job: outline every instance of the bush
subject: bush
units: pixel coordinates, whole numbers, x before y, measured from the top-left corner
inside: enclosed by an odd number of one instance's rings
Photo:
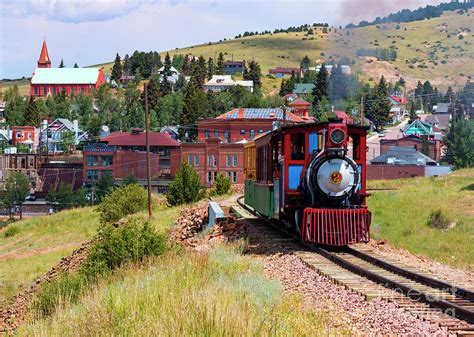
[[[431,212],[428,224],[431,227],[439,229],[448,229],[451,225],[452,223],[445,213],[440,209],[438,209]]]
[[[5,230],[3,233],[3,235],[5,238],[12,237],[20,232],[20,228],[18,226],[14,225],[9,225]]]
[[[465,39],[464,38],[464,37],[461,33],[459,36],[458,34],[458,39],[461,40]]]
[[[166,239],[165,235],[159,235],[151,228],[148,222],[138,218],[130,218],[125,223],[117,227],[110,224],[103,226],[99,231],[97,240],[90,250],[87,258],[79,272],[89,279],[93,279],[99,275],[105,274],[121,266],[127,261],[140,262],[146,257],[156,255],[163,253],[166,247]]]
[[[205,191],[201,184],[199,174],[190,166],[185,162],[183,162],[177,172],[175,178],[172,183],[168,187],[168,191],[166,196],[167,200],[170,205],[178,205],[190,203],[198,201],[205,197]]]
[[[231,182],[229,177],[221,173],[219,173],[217,177],[214,185],[210,192],[212,196],[220,195],[224,195],[229,193],[231,189]]]
[[[124,178],[123,183],[123,185],[138,184],[138,179],[133,175],[129,174]]]
[[[113,223],[130,214],[136,213],[147,208],[147,193],[144,188],[135,184],[127,185],[116,188],[111,192],[102,198],[102,203],[98,206],[98,210],[100,213],[100,221],[103,223]]]

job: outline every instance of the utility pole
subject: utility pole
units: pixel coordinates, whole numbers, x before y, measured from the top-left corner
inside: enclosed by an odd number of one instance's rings
[[[284,105],[282,106],[283,118],[283,126],[285,126],[287,121],[287,116],[286,105]]]
[[[95,194],[94,185],[92,185],[91,190],[91,204],[92,208],[94,206],[94,202]]]
[[[151,192],[151,170],[150,155],[149,132],[149,119],[148,102],[147,83],[145,83],[144,86],[145,108],[145,112],[146,132],[145,136],[146,140],[146,151],[147,173],[147,179],[148,201],[148,208],[149,218],[151,219],[152,215]]]
[[[363,101],[363,97],[361,94],[360,103],[360,111],[359,109],[360,115],[360,125],[364,125],[364,119],[363,110],[364,106]]]

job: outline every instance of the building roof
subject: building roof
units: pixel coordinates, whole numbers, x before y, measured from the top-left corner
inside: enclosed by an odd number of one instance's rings
[[[45,65],[51,64],[51,62],[48,51],[47,46],[45,40],[43,42],[41,51],[40,56],[38,60],[38,64]]]
[[[431,125],[433,125],[439,123],[439,118],[438,120],[437,116],[433,115],[430,115],[425,118],[425,122]]]
[[[449,126],[450,120],[451,122],[451,115],[449,114],[437,114],[436,117],[438,120],[439,121],[438,128],[442,130],[447,130]]]
[[[172,73],[180,74],[179,73],[179,71],[173,66],[171,66],[170,71]],[[164,72],[164,68],[166,67],[162,66],[158,71],[160,74]]]
[[[226,86],[231,85],[235,85],[235,81],[232,79],[231,75],[213,75],[211,79],[207,82],[206,81],[205,85],[221,85]]]
[[[306,94],[311,93],[316,84],[312,83],[298,83],[295,86],[295,90],[294,88],[293,93],[298,94]]]
[[[334,111],[334,113],[337,118],[341,118],[345,124],[354,124],[354,120],[351,116],[350,118],[345,111]]]
[[[371,164],[385,164],[408,165],[420,165],[424,166],[437,164],[434,160],[411,147],[390,146],[389,150],[383,154],[371,160]]]
[[[243,61],[225,61],[224,64],[224,66],[242,66],[243,68],[244,63]]]
[[[391,99],[392,104],[406,104],[406,99],[405,97],[401,97],[394,95],[390,95],[392,96],[389,96],[390,101]]]
[[[450,103],[438,103],[436,107],[436,114],[448,114]]]
[[[415,119],[411,124],[407,124],[403,131],[404,133],[408,131],[410,129],[416,124],[420,127],[416,127],[417,130],[421,130],[425,132],[427,134],[432,134],[432,127],[430,124],[423,122],[418,119]]]
[[[297,99],[292,101],[288,104],[290,107],[295,106],[311,106],[311,103],[308,102],[302,99]]]
[[[235,84],[238,85],[245,87],[253,87],[253,81],[251,80],[239,80],[235,81]]]
[[[113,132],[109,135],[101,139],[101,142],[105,142],[109,146],[146,146],[146,132],[131,131],[133,132]],[[149,132],[149,140],[150,146],[177,147],[181,144],[175,140],[171,138],[168,134],[159,132]]]
[[[31,81],[32,84],[96,84],[98,79],[99,73],[101,70],[101,68],[37,68],[33,74]]]
[[[270,69],[268,72],[271,74],[276,74],[281,73],[288,74],[301,72],[301,68],[291,67],[276,67],[278,68]]]
[[[278,108],[237,108],[223,114],[215,118],[218,119],[264,119],[279,120],[283,120],[283,113],[282,109]],[[303,122],[305,120],[289,111],[287,111],[286,115],[286,119],[290,121],[299,122]]]

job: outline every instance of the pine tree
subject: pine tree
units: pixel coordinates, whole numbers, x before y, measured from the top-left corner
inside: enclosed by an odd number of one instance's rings
[[[29,126],[38,126],[41,122],[41,117],[39,113],[35,98],[31,95],[27,105],[24,117],[25,119],[25,124]]]
[[[190,73],[190,67],[189,56],[187,53],[184,57],[184,59],[181,71],[184,76],[188,76]]]
[[[120,56],[117,52],[113,67],[112,68],[111,74],[111,78],[117,82],[119,82],[119,81],[122,76],[123,70]]]
[[[163,76],[171,76],[172,74],[171,69],[172,65],[171,60],[169,53],[167,53],[165,57],[164,65],[164,69]]]
[[[64,68],[65,67],[63,59],[61,59],[59,66],[59,68]]]
[[[447,151],[446,160],[457,169],[464,168],[469,168],[474,166],[474,129],[470,123],[463,118],[453,118],[446,137]]]
[[[194,139],[197,133],[195,125],[196,121],[199,117],[206,117],[210,114],[210,109],[209,102],[207,96],[201,89],[198,84],[194,82],[190,82],[186,87],[184,98],[184,104],[183,111],[179,119],[179,124],[187,127],[180,129],[181,135],[187,136],[186,138],[191,140]]]
[[[185,91],[186,85],[186,80],[184,74],[180,74],[176,82],[175,87],[175,91],[181,93]]]
[[[207,76],[208,80],[211,80],[212,76],[213,76],[215,71],[214,67],[214,63],[212,58],[209,58],[207,64]]]
[[[163,75],[163,78],[160,84],[159,89],[162,96],[164,96],[170,94],[172,91],[172,86],[168,79],[168,76]]]
[[[215,73],[218,75],[224,75],[224,56],[222,52],[220,52],[218,56],[216,68]]]
[[[160,94],[162,87],[155,76],[153,76],[150,80],[147,85],[148,102],[148,106],[150,110],[154,109],[157,107],[159,100]]]
[[[328,72],[324,63],[323,63],[317,76],[316,77],[316,82],[312,92],[313,98],[313,109],[316,109],[323,96],[327,98],[328,78]]]
[[[418,118],[415,111],[415,103],[413,102],[411,102],[409,110],[409,119],[408,123],[412,123],[414,121]]]
[[[446,93],[444,98],[445,102],[451,102],[454,98],[454,94],[453,90],[451,86],[449,86]]]
[[[249,80],[253,81],[254,87],[257,90],[261,88],[261,79],[262,75],[260,65],[255,60],[251,60],[248,64],[248,72],[246,76],[244,73],[244,80]]]
[[[126,54],[123,61],[123,74],[126,76],[130,76],[128,75],[132,73],[131,67],[130,58],[128,54]]]
[[[74,63],[74,68],[79,68],[78,64],[76,63],[78,62]]]
[[[391,108],[391,104],[388,95],[389,95],[387,81],[386,83],[385,79],[383,75],[380,80],[378,85],[372,90],[372,94],[370,98],[370,101],[365,103],[366,107],[365,109],[367,118],[371,120],[374,124],[377,130],[378,130],[385,124],[389,121],[389,116]]]
[[[206,79],[207,74],[206,63],[206,62],[203,56],[200,56],[197,61],[193,61],[191,64],[191,81],[193,85],[200,89],[202,89]]]
[[[302,59],[300,63],[300,67],[305,70],[308,70],[309,66],[310,68],[311,62],[311,61],[307,55],[305,55],[303,59]]]

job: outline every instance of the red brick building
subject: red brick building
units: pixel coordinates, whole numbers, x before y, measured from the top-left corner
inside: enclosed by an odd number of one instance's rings
[[[403,138],[397,139],[384,139],[380,140],[380,153],[381,155],[385,153],[393,146],[409,147],[413,148],[418,151],[421,152],[423,145],[423,140],[419,137],[412,135]],[[441,152],[442,142],[438,140],[428,140],[427,143],[428,147],[428,151],[427,155],[433,160],[438,161],[441,159]]]
[[[171,156],[177,158],[173,163],[177,163],[176,167],[171,167],[172,176],[182,161],[187,162],[199,173],[202,183],[208,186],[212,185],[218,173],[222,173],[230,177],[232,183],[244,184],[243,163],[243,144],[248,140],[253,140],[256,136],[273,130],[276,125],[286,119],[286,123],[304,123],[306,120],[290,112],[284,113],[280,108],[272,109],[240,108],[234,109],[215,118],[199,120],[197,124],[198,131],[197,142],[191,143],[182,143],[180,149],[172,152]]]
[[[32,126],[11,126],[11,144],[16,145],[22,144],[28,146],[31,150],[35,151],[38,147],[39,143],[39,129]]]
[[[88,94],[93,88],[97,88],[101,85],[105,83],[105,79],[102,68],[51,68],[51,62],[45,41],[43,41],[42,49],[40,55],[37,65],[30,82],[30,96],[41,97],[51,95],[55,95],[64,92],[70,95],[81,94]]]
[[[296,99],[292,101],[287,105],[291,108],[291,112],[300,117],[303,118],[309,119],[309,111],[311,107],[311,103],[308,102],[302,99]]]
[[[111,174],[115,180],[120,180],[130,175],[132,175],[139,179],[146,179],[146,143],[145,138],[146,134],[139,129],[134,129],[130,132],[113,132],[108,136],[101,139],[101,144],[97,144],[85,147],[83,153],[84,181],[89,182],[98,181],[103,174]],[[151,172],[154,179],[166,177],[171,178],[170,171],[172,165],[170,155],[171,151],[179,148],[180,143],[168,136],[168,134],[157,132],[150,132]],[[179,166],[175,162],[174,167]]]

